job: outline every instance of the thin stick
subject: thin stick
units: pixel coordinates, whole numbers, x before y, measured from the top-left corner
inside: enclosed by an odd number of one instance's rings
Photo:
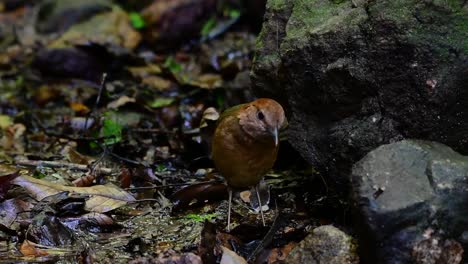
[[[94,113],[97,108],[99,104],[101,97],[102,93],[104,89],[107,77],[107,73],[103,73],[102,76],[101,82],[100,84],[98,93],[95,104],[93,107],[93,108],[86,117],[85,122],[85,126],[84,124],[85,131],[88,126],[89,117]]]
[[[227,231],[230,232],[230,223],[231,211],[232,195],[232,189],[228,187],[228,192],[229,196],[228,201],[228,218]]]
[[[275,200],[275,216],[272,223],[270,228],[265,236],[255,249],[250,255],[247,260],[249,263],[256,256],[269,244],[270,244],[273,239],[274,235],[280,226],[280,222],[283,222],[278,220],[279,218],[279,213],[276,202]]]
[[[73,169],[83,171],[89,171],[90,167],[87,165],[71,163],[64,162],[58,161],[54,161],[32,160],[19,160],[15,162],[17,163],[16,164],[21,166],[36,167],[40,166],[44,167],[57,168],[62,168]],[[95,169],[101,173],[105,173],[108,174],[112,172],[112,169],[108,168],[105,168],[99,167]]]
[[[259,191],[258,187],[259,185],[258,183],[255,187],[255,189],[258,201],[260,207],[260,211],[262,220],[263,226],[267,226],[265,224],[264,214],[263,213],[263,208],[262,203],[260,197]]]
[[[209,181],[205,181],[193,183],[183,183],[169,184],[158,186],[154,185],[150,186],[136,187],[126,188],[124,189],[130,191],[135,190],[156,189],[162,188],[175,187],[181,186],[194,185],[212,183],[219,183],[223,181],[217,180],[211,180]]]

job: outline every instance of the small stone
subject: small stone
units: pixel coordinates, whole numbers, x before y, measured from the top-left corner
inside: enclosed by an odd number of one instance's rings
[[[335,264],[355,264],[359,263],[359,258],[356,251],[356,247],[353,241],[353,238],[337,228],[330,225],[325,225],[316,228],[302,241],[297,245],[285,259],[285,263],[303,263],[316,264],[320,263]]]

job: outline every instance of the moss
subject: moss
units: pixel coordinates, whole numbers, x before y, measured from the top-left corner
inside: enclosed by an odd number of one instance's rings
[[[287,0],[268,0],[266,6],[267,9],[272,10],[277,10],[275,11],[281,10],[285,8],[287,3]]]
[[[331,31],[337,31],[357,24],[366,18],[366,14],[362,8],[351,8],[351,1],[331,1],[311,0],[309,1],[296,1],[286,29],[286,39],[297,45],[305,44],[308,40],[308,36],[311,34],[319,34]]]
[[[432,4],[438,6],[451,10],[453,12],[459,12],[465,10],[466,12],[466,8],[464,8],[464,6],[466,1],[460,0],[432,0]]]
[[[388,20],[392,20],[402,24],[405,24],[412,20],[414,20],[414,16],[412,14],[415,5],[414,1],[404,0],[394,0],[390,1],[379,1],[374,4],[370,7],[370,13],[380,15],[379,19]]]
[[[458,8],[454,3],[458,1],[446,1],[444,6],[430,5],[421,5],[416,7],[419,20],[408,34],[409,40],[415,44],[419,45],[421,44],[429,46],[441,56],[448,56],[452,50],[457,50],[466,54],[468,54],[468,10]]]
[[[390,21],[404,32],[409,42],[415,45],[423,45],[429,47],[441,56],[448,56],[451,50],[456,49],[468,54],[468,10],[464,8],[461,0],[444,0],[422,1],[395,0],[393,1],[381,1],[371,6],[370,12],[374,18],[376,18]]]

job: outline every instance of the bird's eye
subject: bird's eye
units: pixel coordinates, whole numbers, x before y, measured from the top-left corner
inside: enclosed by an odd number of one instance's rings
[[[257,118],[260,120],[263,120],[265,116],[264,115],[260,110],[257,114]]]

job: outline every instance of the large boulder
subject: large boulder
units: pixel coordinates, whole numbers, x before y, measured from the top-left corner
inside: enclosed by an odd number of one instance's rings
[[[443,144],[426,141],[406,140],[382,146],[372,151],[352,167],[352,199],[354,203],[355,226],[359,234],[361,257],[368,263],[462,263],[463,250],[465,254],[465,261],[468,261],[468,157],[459,154]]]
[[[286,108],[290,119],[289,138],[294,147],[311,163],[325,169],[333,169],[340,175],[347,175],[352,164],[369,151],[383,144],[407,138],[427,139],[442,142],[460,151],[468,149],[467,125],[468,119],[468,5],[466,1],[418,0],[397,1],[393,0],[368,1],[364,0],[337,0],[333,1],[313,0],[268,0],[262,32],[258,40],[257,51],[251,75],[256,95],[277,98]]]

